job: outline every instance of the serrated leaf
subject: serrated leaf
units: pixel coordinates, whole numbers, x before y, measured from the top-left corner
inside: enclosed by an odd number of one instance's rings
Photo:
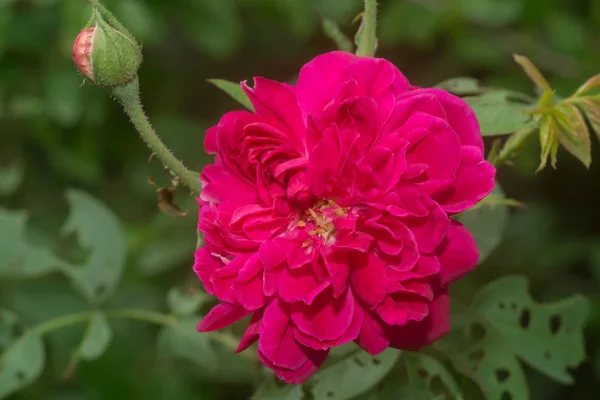
[[[568,372],[568,368],[576,368],[585,358],[584,340],[582,331],[589,309],[589,301],[580,294],[555,303],[537,304],[528,293],[528,284],[526,278],[518,276],[509,276],[493,282],[480,291],[473,300],[473,307],[478,311],[479,315],[484,316],[490,325],[499,332],[508,343],[512,351],[535,369],[562,383],[572,383],[572,378]]]
[[[347,52],[352,53],[353,51],[353,44],[351,40],[344,34],[336,23],[326,18],[323,18],[322,23],[322,28],[326,36],[333,41],[336,45],[337,49]]]
[[[457,77],[448,79],[436,85],[437,88],[442,89],[454,94],[459,95],[472,95],[482,93],[483,89],[477,79],[469,77]]]
[[[575,96],[581,96],[585,95],[591,91],[600,88],[600,74],[599,74],[590,78],[582,85],[578,88],[574,95]]]
[[[551,89],[549,84],[537,67],[526,57],[521,55],[515,54],[514,57],[515,61],[520,65],[529,77],[542,92],[546,91]]]
[[[600,141],[600,103],[588,98],[586,98],[581,100],[580,104],[586,117],[597,137]]]
[[[302,400],[304,396],[303,397],[302,385],[281,385],[274,379],[268,378],[261,384],[255,393],[251,398],[251,400]]]
[[[209,334],[201,333],[197,332],[196,327],[200,318],[191,317],[178,321],[174,324],[166,327],[160,332],[158,340],[158,349],[162,355],[185,360],[192,362],[210,371],[216,371],[218,359],[213,349]]]
[[[42,373],[45,362],[45,355],[43,343],[41,337],[33,333],[26,333],[13,343],[0,355],[0,399],[5,398],[17,391],[33,383]]]
[[[24,176],[24,168],[22,164],[18,162],[15,162],[10,165],[6,167],[0,166],[0,197],[7,197],[13,195],[17,191],[21,184],[23,180]]]
[[[236,83],[221,79],[209,79],[208,81],[222,90],[235,100],[254,113],[254,108],[250,100],[241,87],[239,83]]]
[[[65,193],[71,210],[63,229],[63,234],[76,233],[80,245],[90,251],[89,258],[81,265],[71,265],[63,267],[63,271],[72,281],[75,287],[81,291],[90,301],[97,301],[105,299],[115,288],[120,279],[125,261],[125,241],[123,232],[115,215],[103,203],[91,196],[81,191],[71,190]]]
[[[401,352],[394,349],[387,349],[382,353],[375,357],[363,352],[358,353],[316,373],[309,382],[313,385],[311,392],[316,400],[343,400],[352,398],[365,392],[380,382],[392,368],[400,356]]]
[[[452,376],[440,361],[424,354],[414,353],[404,354],[404,360],[407,371],[409,383],[404,397],[415,400],[445,399],[450,400],[462,400],[463,396],[457,384]]]
[[[167,295],[167,303],[170,310],[175,314],[185,316],[196,313],[201,306],[206,302],[211,299],[211,296],[198,290],[191,290],[184,291],[178,288],[171,288]]]
[[[521,129],[535,127],[536,123],[530,116],[524,113],[528,106],[511,101],[506,93],[499,93],[491,92],[480,96],[475,96],[465,97],[464,99],[471,107],[475,113],[483,136],[492,135],[509,134]]]
[[[490,203],[485,204],[485,198],[481,205],[460,214],[457,219],[467,227],[475,239],[480,254],[479,263],[483,262],[489,255],[500,243],[507,225],[509,213],[506,204]],[[489,196],[494,196],[500,199],[505,199],[504,193],[500,185],[496,182],[495,188]]]
[[[590,134],[584,118],[580,111],[574,104],[567,103],[556,106],[557,112],[561,113],[566,121],[561,121],[558,125],[558,141],[564,148],[578,159],[589,169],[591,162],[591,145]]]
[[[456,369],[472,379],[479,385],[486,399],[500,400],[504,398],[528,399],[529,395],[523,371],[518,358],[537,370],[562,383],[573,382],[567,370],[578,366],[584,359],[583,327],[589,308],[589,302],[579,295],[554,303],[538,304],[528,295],[526,278],[518,276],[509,276],[493,282],[482,289],[475,297],[470,307],[453,307],[453,331],[439,341],[439,349],[445,352]]]
[[[552,115],[547,114],[542,117],[540,128],[540,142],[541,146],[540,163],[536,171],[537,172],[543,170],[546,166],[549,158],[551,158],[551,164],[555,169],[556,165],[556,151],[558,143],[557,122]]]
[[[28,278],[39,277],[58,270],[59,266],[64,265],[62,261],[45,248],[33,245],[28,242],[26,236],[26,226],[28,218],[28,214],[23,211],[6,211],[0,210],[0,277],[5,278]]]

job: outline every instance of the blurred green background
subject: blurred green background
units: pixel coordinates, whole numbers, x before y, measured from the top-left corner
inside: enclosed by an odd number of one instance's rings
[[[0,0],[0,166],[23,166],[24,182],[17,194],[1,200],[6,209],[30,209],[30,227],[38,239],[75,258],[73,237],[55,237],[68,212],[63,192],[68,188],[80,188],[102,199],[120,218],[126,228],[128,253],[125,275],[115,302],[164,309],[164,292],[174,285],[196,285],[191,269],[196,225],[194,201],[183,189],[175,201],[191,214],[177,219],[157,211],[156,190],[146,182],[149,175],[162,187],[169,182],[158,161],[147,162],[150,154],[106,91],[85,83],[73,66],[70,53],[73,39],[90,16],[90,6],[85,0]],[[217,122],[222,113],[239,106],[205,80],[211,77],[238,81],[259,75],[279,80],[292,80],[301,65],[317,54],[334,48],[321,29],[321,15],[338,23],[351,36],[357,27],[350,24],[361,8],[361,0],[104,0],[104,4],[143,42],[145,59],[140,75],[144,104],[163,140],[192,168],[198,170],[211,159],[203,153],[204,129]],[[381,2],[379,55],[392,60],[415,85],[430,86],[453,76],[474,76],[489,85],[533,92],[532,85],[512,59],[513,52],[526,55],[541,68],[560,94],[567,95],[590,76],[600,73],[600,0],[385,0]],[[600,226],[597,214],[600,198],[599,144],[593,140],[593,163],[589,171],[564,151],[559,152],[559,168],[534,175],[539,159],[539,146],[535,140],[516,160],[514,168],[503,167],[498,176],[508,196],[526,202],[528,209],[512,210],[503,241],[477,271],[454,288],[455,297],[468,300],[474,291],[490,280],[514,271],[531,277],[533,295],[540,300],[550,300],[581,292],[590,297],[594,305],[586,333],[589,358],[575,373],[576,384],[563,387],[529,370],[532,399],[591,399],[600,396]],[[49,362],[42,379],[14,399],[210,399],[249,398],[253,377],[206,376],[198,367],[180,365],[157,356],[154,345],[158,327],[126,323],[115,327],[114,341],[106,354],[96,362],[82,363],[72,377],[61,376],[70,354],[64,349],[76,346],[81,330],[69,329],[49,335]],[[48,278],[28,282],[0,281],[0,306],[14,310],[29,324],[69,312],[78,301],[62,278]]]

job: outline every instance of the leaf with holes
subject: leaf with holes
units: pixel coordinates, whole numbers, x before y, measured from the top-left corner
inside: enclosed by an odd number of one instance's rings
[[[125,241],[123,232],[115,215],[100,201],[81,191],[72,190],[67,192],[66,196],[71,208],[70,214],[63,228],[63,234],[75,233],[81,246],[90,251],[89,258],[81,265],[71,265],[63,267],[63,271],[72,281],[75,287],[81,291],[90,301],[97,301],[105,299],[114,289],[120,280],[125,261]]]
[[[0,356],[0,399],[5,398],[17,391],[33,383],[42,373],[45,362],[45,355],[43,343],[40,336],[30,332],[25,334],[11,344]]]
[[[213,297],[204,292],[195,289],[191,289],[184,291],[178,288],[171,288],[167,295],[167,304],[172,312],[178,315],[184,316],[194,314],[206,302]]]
[[[498,202],[494,203],[486,203],[485,198],[480,205],[457,216],[458,220],[465,225],[474,237],[480,254],[479,263],[483,262],[489,255],[501,242],[507,223],[509,214],[507,205]],[[492,192],[488,197],[493,196],[499,199],[505,199],[504,192],[498,182]]]
[[[55,271],[64,263],[48,250],[42,247],[31,244],[27,239],[26,227],[28,218],[28,214],[23,211],[6,211],[0,210],[0,278],[30,278],[39,277]]]
[[[163,356],[173,357],[186,360],[194,363],[206,369],[215,371],[217,367],[218,359],[212,347],[209,334],[197,333],[196,326],[201,317],[189,317],[163,329],[160,334],[158,340],[158,349]]]
[[[245,107],[250,111],[254,111],[254,107],[246,94],[241,87],[239,83],[231,82],[226,80],[220,79],[209,79],[208,81],[226,93],[232,98]]]
[[[441,399],[454,400],[462,400],[463,396],[457,384],[452,376],[440,361],[424,354],[414,353],[406,353],[403,358],[405,363],[409,384],[404,393],[406,398],[417,400]]]
[[[6,167],[0,166],[0,197],[5,197],[10,196],[16,192],[23,181],[24,169],[21,163],[16,162]]]
[[[471,107],[475,113],[483,136],[509,134],[518,130],[526,128],[532,128],[536,126],[536,122],[528,115],[524,113],[528,107],[527,105],[513,101],[506,92],[491,92],[478,96],[471,96],[463,98]]]
[[[302,385],[283,385],[274,379],[268,378],[261,384],[250,400],[302,400],[304,396],[303,397]]]
[[[474,78],[468,77],[457,77],[448,79],[436,85],[437,88],[445,90],[456,95],[462,96],[467,95],[473,95],[483,93],[484,89],[478,80]]]
[[[523,277],[511,276],[493,282],[477,294],[473,301],[473,306],[479,314],[485,317],[489,324],[501,334],[512,350],[529,365],[550,377],[562,383],[572,383],[573,379],[568,372],[568,368],[576,368],[585,358],[584,340],[582,332],[589,309],[589,301],[580,294],[558,302],[546,304],[537,304],[529,295],[527,289],[527,280]]]
[[[400,356],[401,352],[394,349],[387,349],[382,353],[375,357],[363,352],[356,353],[350,357],[345,359],[317,372],[309,382],[312,386],[311,392],[316,400],[343,400],[352,398],[367,391],[381,381],[392,368]]]
[[[572,379],[566,369],[578,366],[585,357],[582,329],[589,309],[589,302],[580,295],[556,303],[536,304],[527,292],[527,282],[524,277],[509,276],[493,282],[481,290],[475,297],[470,307],[453,305],[452,331],[437,343],[438,348],[447,354],[456,370],[474,380],[479,386],[487,399],[529,399],[527,384],[518,357],[537,370],[562,383],[571,383]]]
[[[79,359],[89,361],[95,360],[102,356],[108,347],[112,339],[112,332],[105,315],[101,313],[95,313],[90,320],[82,341],[73,358],[72,364],[77,363]]]

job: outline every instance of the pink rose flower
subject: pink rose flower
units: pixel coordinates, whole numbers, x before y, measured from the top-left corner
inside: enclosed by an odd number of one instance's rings
[[[237,111],[225,114],[218,125],[206,131],[205,150],[216,155],[215,163],[205,167],[201,175],[203,190],[199,200],[199,230],[204,233],[205,245],[196,252],[194,269],[208,291],[221,301],[197,326],[203,332],[221,329],[251,314],[250,322],[237,351],[242,351],[258,340],[258,354],[262,362],[288,383],[302,383],[318,370],[332,347],[354,341],[373,356],[390,347],[414,351],[430,344],[449,331],[450,315],[448,285],[474,268],[479,254],[471,234],[451,216],[472,207],[494,188],[495,168],[484,160],[482,137],[475,115],[464,101],[442,90],[413,87],[394,65],[383,59],[360,57],[339,51],[318,56],[302,68],[296,87],[257,77],[253,88],[241,83],[257,112]]]

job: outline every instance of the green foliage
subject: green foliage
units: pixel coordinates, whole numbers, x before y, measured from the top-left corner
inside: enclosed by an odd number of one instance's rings
[[[515,101],[511,94],[505,91],[494,91],[478,96],[473,96],[465,97],[464,100],[471,106],[477,117],[481,130],[483,136],[494,135],[509,134],[521,129],[536,127],[536,122],[524,112],[529,108],[527,104],[520,103]]]
[[[478,206],[459,215],[457,219],[466,226],[474,237],[480,254],[479,262],[482,263],[499,244],[503,236],[508,220],[508,208],[511,204],[507,202],[502,189],[497,182],[495,188],[486,199],[482,200]]]
[[[452,375],[444,366],[441,362],[427,355],[415,353],[416,354],[405,354],[404,359],[408,377],[408,384],[402,393],[406,399],[425,400],[441,398],[451,400],[461,400],[464,398],[459,388]]]
[[[0,398],[4,398],[25,387],[32,383],[41,375],[45,361],[45,352],[42,340],[40,336],[33,332],[27,332],[4,349],[0,358]]]
[[[312,385],[311,392],[316,400],[341,400],[350,399],[365,392],[377,384],[393,367],[400,356],[402,352],[392,349],[388,349],[379,355],[374,357],[363,352],[355,353],[348,357],[328,367],[325,367],[314,375],[308,383]]]
[[[77,289],[81,291],[90,301],[102,301],[110,295],[118,283],[122,273],[125,261],[125,246],[123,234],[119,223],[113,213],[97,200],[83,192],[71,190],[66,195],[71,208],[71,212],[63,228],[63,234],[75,233],[81,245],[90,252],[87,260],[81,265],[63,265],[62,271],[70,278]]]
[[[225,92],[235,100],[251,111],[254,111],[254,107],[245,93],[241,87],[239,83],[230,82],[222,79],[210,79],[209,82],[213,84]]]
[[[24,173],[24,169],[22,164],[16,162],[6,167],[0,166],[0,197],[6,197],[11,195],[15,193],[22,182]]]
[[[535,369],[562,383],[572,383],[572,379],[566,369],[578,366],[585,358],[582,330],[589,310],[589,302],[583,297],[579,295],[555,303],[543,304],[536,303],[527,292],[527,282],[525,278],[517,276],[508,276],[489,284],[477,294],[469,308],[455,307],[454,314],[453,331],[440,341],[439,348],[447,354],[450,361],[457,370],[473,379],[479,386],[487,399],[500,399],[507,396],[516,399],[524,399],[529,398],[527,386],[523,371],[518,361],[518,357]]]

